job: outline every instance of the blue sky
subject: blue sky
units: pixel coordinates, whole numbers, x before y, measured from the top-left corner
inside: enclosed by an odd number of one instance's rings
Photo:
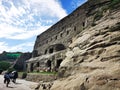
[[[74,10],[83,3],[87,1],[88,0],[0,0],[0,53],[4,51],[13,52],[19,51],[24,52],[30,52],[34,49],[33,48],[35,42],[36,36],[43,32],[48,28],[64,17],[71,13]]]

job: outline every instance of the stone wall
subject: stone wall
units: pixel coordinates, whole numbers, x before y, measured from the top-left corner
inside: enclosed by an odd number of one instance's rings
[[[32,58],[27,61],[28,71],[32,71],[36,70],[40,71],[41,69],[44,70],[44,68],[50,68],[51,71],[58,69],[61,63],[65,58],[65,52],[68,48],[68,46],[72,43],[73,43],[75,37],[81,32],[87,28],[92,27],[92,24],[93,26],[95,19],[95,15],[96,17],[97,13],[101,12],[101,11],[103,4],[105,5],[109,4],[109,1],[111,0],[90,0],[84,4],[83,5],[79,7],[69,15],[64,18],[51,27],[47,30],[41,34],[37,36],[36,43],[35,41],[34,49],[32,54]],[[50,61],[50,65],[46,65],[49,64],[46,62]],[[58,54],[60,58],[56,58],[56,57]]]
[[[96,8],[101,7],[99,6],[103,4],[104,3],[108,3],[109,0],[91,0],[89,1],[78,8],[72,13],[58,22],[50,28],[41,34],[37,36],[36,42],[35,43],[34,50],[37,50],[38,54],[38,55],[42,55],[46,53],[45,52],[46,48],[47,48],[51,45],[56,44],[62,44],[66,47],[68,47],[68,45],[72,42],[72,38],[74,37],[86,27],[90,26],[92,22],[92,18],[88,18],[88,12],[90,15],[90,13],[92,14]]]
[[[51,89],[49,90],[120,90],[120,0],[119,2],[116,6],[116,8],[108,9],[104,12],[104,16],[100,19],[94,22],[96,25],[89,28],[87,28],[79,34],[75,41],[71,44],[68,46],[72,49],[69,49],[66,53],[66,57],[61,64],[59,71],[59,75],[61,78],[55,81]]]
[[[26,78],[26,80],[36,82],[41,82],[39,81],[47,82],[54,81],[56,79],[56,75],[52,75],[51,73],[51,75],[47,75],[43,74],[44,75],[40,74],[28,74]]]
[[[66,50],[62,50],[62,51],[55,52],[49,55],[50,54],[44,55],[37,57],[32,58],[25,62],[27,62],[27,70],[28,72],[37,71],[37,72],[40,71],[55,71],[59,68],[61,61],[65,58],[65,54]]]

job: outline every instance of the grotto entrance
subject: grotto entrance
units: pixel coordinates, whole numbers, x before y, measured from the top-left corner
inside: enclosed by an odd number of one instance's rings
[[[61,62],[64,60],[61,59],[57,60],[56,67],[57,68],[59,68],[61,63]]]
[[[50,46],[45,50],[44,54],[48,54],[47,53],[51,54],[51,53],[63,50],[67,49],[66,48],[63,44],[55,44]]]
[[[31,63],[30,67],[30,71],[33,72],[33,63]]]
[[[55,50],[58,51],[64,50],[65,48],[66,47],[62,44],[56,44],[55,46]]]
[[[38,68],[40,65],[38,61],[36,65]]]
[[[49,59],[46,64],[47,67],[51,67],[51,61]]]
[[[49,53],[53,53],[53,50],[55,49],[51,48],[50,47]]]
[[[49,59],[46,64],[47,68],[47,71],[51,71],[51,61]]]

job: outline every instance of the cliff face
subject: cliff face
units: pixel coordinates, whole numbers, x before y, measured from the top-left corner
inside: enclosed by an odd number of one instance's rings
[[[20,57],[18,58],[13,66],[13,68],[14,68],[19,71],[23,71],[28,67],[24,66],[26,65],[25,61],[31,58],[32,54],[30,53],[22,53]]]
[[[52,90],[120,90],[120,2],[118,2],[112,9],[110,8],[102,12],[102,16],[103,17],[99,18],[94,14],[94,18],[98,18],[99,19],[95,20],[92,26],[87,28],[78,35],[71,41],[74,41],[70,44],[68,49],[67,50],[66,57],[63,61],[60,66],[59,77],[63,77],[55,81],[51,89]],[[99,15],[97,16],[100,16],[100,14],[98,13]]]
[[[50,28],[41,34],[37,36],[36,43],[35,41],[34,49],[32,53],[32,58],[27,61],[27,70],[31,72],[34,71],[39,71],[44,70],[45,67],[46,69],[50,68],[49,72],[50,71],[58,71],[59,67],[61,63],[65,58],[65,54],[67,49],[68,49],[70,44],[73,43],[73,45],[76,41],[74,42],[75,37],[84,30],[85,31],[93,26],[94,26],[100,23],[101,19],[102,18],[106,17],[109,13],[108,7],[109,9],[112,2],[114,5],[113,1],[116,3],[116,0],[112,0],[114,1],[108,0],[89,0],[89,1],[79,7],[69,15],[64,18],[58,22]],[[89,39],[89,34],[87,37],[87,35],[83,37],[87,38],[88,37]],[[72,48],[71,46],[70,48]],[[84,38],[83,39],[84,41]]]
[[[108,4],[110,0],[89,0],[89,1],[78,8],[72,13],[61,20],[47,30],[41,34],[37,36],[37,37],[34,47],[34,52],[36,53],[33,53],[33,57],[36,56],[34,57],[38,56],[45,55],[47,51],[49,54],[50,48],[51,50],[50,46],[57,44],[61,44],[65,46],[67,49],[69,45],[70,44],[73,37],[74,37],[85,28],[91,25],[93,21],[93,18],[89,16],[94,15],[95,12],[99,10],[97,8],[102,6],[103,4],[106,5]],[[96,19],[100,19],[98,18],[100,17],[96,17]],[[102,14],[98,15],[100,16]],[[53,51],[55,51],[54,49]]]

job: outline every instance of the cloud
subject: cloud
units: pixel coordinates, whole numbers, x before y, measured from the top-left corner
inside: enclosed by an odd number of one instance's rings
[[[44,31],[48,28],[48,26],[44,26],[39,28],[36,30],[25,30],[14,27],[7,24],[1,24],[0,27],[0,38],[12,39],[16,39],[21,40],[32,38],[34,36],[38,35],[38,34],[43,32]]]
[[[67,15],[66,11],[64,10],[58,0],[0,0],[0,52],[5,51],[24,51],[26,50],[31,51],[33,47],[33,43],[31,45],[31,42],[33,42],[35,42],[33,38],[34,38],[39,34],[43,32],[52,25]],[[22,44],[18,43],[13,45],[13,43],[10,41],[13,40],[13,42],[18,40],[23,41]],[[11,44],[12,43],[12,46],[10,46]],[[29,41],[30,41],[30,43],[28,42]]]
[[[8,45],[4,42],[0,42],[0,53],[3,51],[5,51],[3,50],[8,48],[6,46]]]
[[[8,38],[13,35],[16,34],[24,32],[24,30],[17,28],[5,23],[1,23],[3,24],[0,24],[0,38]]]
[[[47,26],[43,27],[42,27],[37,30],[26,31],[22,32],[19,34],[13,36],[9,36],[10,39],[28,39],[33,37],[34,36],[38,35],[38,34],[43,32],[44,31],[49,27]]]
[[[64,18],[62,17],[67,15],[65,10],[63,9],[58,1],[59,0],[32,0],[31,3],[32,9],[36,10],[36,12],[43,16],[44,14],[45,16],[48,15],[52,17],[57,17],[61,19],[62,18]],[[35,9],[38,8],[40,9]]]
[[[60,3],[56,0],[37,0],[20,0],[22,1],[16,0],[18,1],[12,0],[0,0],[0,34],[1,32],[0,38],[20,39],[27,39],[39,34],[46,30],[49,27],[57,21],[67,15],[66,11],[61,7]],[[23,34],[23,38],[22,36]],[[31,34],[32,33],[34,34]],[[16,38],[17,37],[19,38]]]
[[[28,51],[26,52],[32,51],[32,47],[31,49],[31,51],[29,47],[33,46],[34,44],[34,42],[27,42],[17,45],[13,46],[9,46],[6,42],[0,42],[0,53],[1,53],[6,50],[8,52],[21,51],[25,52]]]

